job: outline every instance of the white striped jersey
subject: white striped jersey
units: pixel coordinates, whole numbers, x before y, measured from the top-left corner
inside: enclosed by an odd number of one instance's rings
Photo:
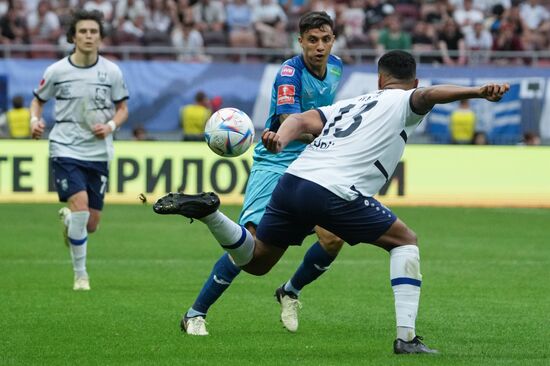
[[[287,169],[287,173],[312,181],[324,187],[338,196],[348,200],[354,200],[359,194],[369,197],[374,196],[390,178],[402,156],[407,139],[425,116],[414,113],[410,106],[410,98],[414,90],[386,89],[367,94],[318,109],[322,119],[325,124],[322,132]]]
[[[94,124],[103,124],[111,120],[115,113],[115,103],[128,99],[128,93],[121,71],[117,65],[100,55],[96,63],[87,67],[80,67],[75,65],[66,57],[49,66],[46,70],[38,88],[34,90],[34,95],[43,102],[55,97],[55,124],[49,136],[50,144],[50,157],[68,157],[81,160],[92,161],[108,161],[113,157],[113,151],[112,134],[103,140],[95,137],[92,132]]]

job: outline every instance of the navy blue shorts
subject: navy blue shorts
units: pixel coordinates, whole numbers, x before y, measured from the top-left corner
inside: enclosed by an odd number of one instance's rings
[[[108,179],[108,162],[84,161],[70,158],[60,157],[53,157],[51,161],[55,183],[60,202],[66,202],[74,194],[81,191],[86,191],[88,195],[89,207],[95,209],[100,210],[103,208],[105,191],[106,191]]]
[[[280,179],[257,229],[257,237],[264,243],[275,246],[285,248],[291,245],[300,245],[306,236],[310,234],[313,228],[317,225],[333,233],[351,245],[359,243],[372,243],[385,233],[397,219],[393,213],[374,198],[360,196],[352,201],[345,200],[319,185],[310,181],[302,179],[287,173]]]

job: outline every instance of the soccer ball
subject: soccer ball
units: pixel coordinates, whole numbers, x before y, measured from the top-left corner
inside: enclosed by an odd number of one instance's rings
[[[226,157],[236,157],[246,152],[253,142],[254,136],[254,126],[247,114],[240,110],[235,108],[222,108],[214,113],[207,122],[205,128],[205,140],[212,151],[221,156]]]

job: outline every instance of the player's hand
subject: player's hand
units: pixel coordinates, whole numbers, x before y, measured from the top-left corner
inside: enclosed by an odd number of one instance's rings
[[[282,150],[281,143],[279,140],[279,136],[275,132],[268,130],[270,129],[265,129],[262,134],[262,142],[264,146],[265,146],[267,150],[273,153],[277,153],[281,151]]]
[[[113,132],[110,126],[106,124],[95,124],[93,128],[93,133],[96,137],[100,139],[104,139],[110,134]]]
[[[485,99],[489,101],[496,102],[500,100],[506,92],[510,89],[510,85],[508,83],[500,84],[493,83],[484,85],[480,89],[480,96]]]
[[[40,139],[45,129],[45,124],[43,120],[39,119],[38,121],[34,122],[31,123],[31,135],[33,139]]]

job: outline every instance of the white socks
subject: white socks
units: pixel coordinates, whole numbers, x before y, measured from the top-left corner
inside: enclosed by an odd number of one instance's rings
[[[219,211],[217,211],[200,219],[200,221],[205,223],[223,249],[230,255],[237,266],[242,266],[248,264],[253,257],[255,242],[253,237],[248,230],[232,221]]]
[[[86,266],[87,238],[87,224],[90,215],[88,211],[76,211],[71,213],[68,228],[68,235],[69,239],[74,272],[77,277],[87,277]]]
[[[395,299],[396,322],[397,328],[397,337],[405,341],[410,341],[416,336],[415,331],[415,323],[419,304],[421,280],[419,250],[416,245],[405,245],[394,248],[390,252],[390,277]]]

